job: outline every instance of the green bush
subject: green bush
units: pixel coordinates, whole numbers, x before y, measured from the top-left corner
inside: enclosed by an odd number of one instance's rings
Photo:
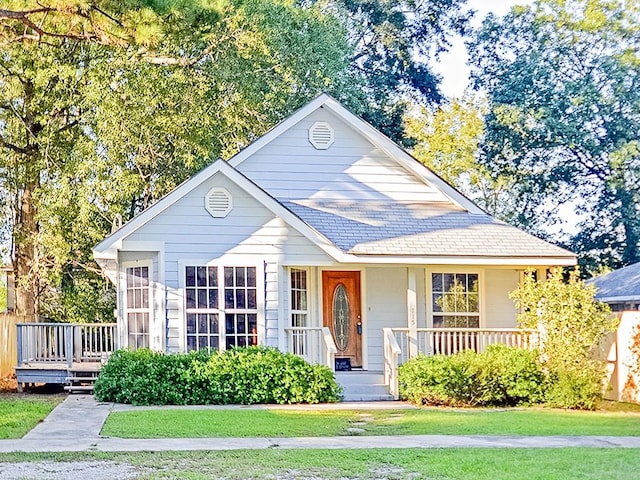
[[[602,383],[604,376],[604,369],[602,363],[592,362],[585,364],[579,364],[572,366],[567,365],[562,368],[556,368],[549,374],[548,389],[546,397],[546,402],[550,407],[589,410],[595,410],[602,399],[603,394]]]
[[[337,401],[341,393],[333,374],[327,367],[309,364],[299,357],[292,354],[284,354],[273,348],[257,347],[231,349],[222,353],[193,352],[186,354],[164,354],[142,349],[133,352],[121,350],[114,353],[102,370],[95,386],[94,394],[98,400],[141,405],[192,404],[316,403]]]
[[[485,352],[480,354],[469,350],[450,356],[437,355],[428,357],[420,356],[409,361],[400,367],[399,376],[400,389],[402,397],[414,403],[423,405],[466,406],[510,406],[539,403],[544,400],[545,376],[537,362],[537,352],[500,345],[489,346]]]

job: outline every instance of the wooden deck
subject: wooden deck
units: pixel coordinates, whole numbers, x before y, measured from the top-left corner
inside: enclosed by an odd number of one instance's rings
[[[116,324],[70,324],[48,323],[19,323],[17,327],[18,360],[15,370],[19,392],[25,386],[45,383],[66,385],[66,389],[71,391],[90,390],[104,362],[116,348]]]

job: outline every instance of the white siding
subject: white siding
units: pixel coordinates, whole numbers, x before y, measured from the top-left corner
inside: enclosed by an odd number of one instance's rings
[[[325,109],[319,109],[278,137],[238,165],[237,169],[280,200],[287,200],[311,198],[388,200],[407,201],[448,201],[446,197],[431,185],[427,185],[402,168],[383,151],[377,148],[349,126]],[[328,150],[316,150],[308,140],[308,130],[315,121],[327,121],[335,129],[335,142]]]
[[[368,365],[369,371],[383,371],[383,349],[382,328],[407,328],[407,267],[370,267],[365,270],[366,279],[365,283],[366,287],[363,303],[366,316]]]
[[[273,214],[242,189],[221,174],[217,174],[126,238],[126,242],[134,242],[138,245],[163,243],[163,249],[165,285],[160,286],[163,300],[166,287],[167,352],[182,351],[185,347],[183,303],[183,266],[187,263],[197,264],[222,263],[237,265],[258,266],[258,271],[264,271],[264,329],[261,333],[261,340],[268,345],[278,346],[278,276],[279,264],[295,262],[299,264],[326,263],[330,261],[326,254],[299,233]],[[225,187],[233,199],[233,208],[226,218],[213,218],[205,208],[204,197],[213,186]],[[129,259],[142,258],[140,252],[124,252],[120,257]],[[161,318],[164,326],[165,307],[163,303]],[[154,276],[160,270],[154,264]]]
[[[489,328],[513,328],[517,327],[517,312],[513,301],[509,298],[508,294],[516,288],[519,280],[519,275],[518,271],[509,269],[497,269],[493,270],[487,269],[485,272],[484,286],[486,291],[484,298],[486,303],[484,310],[486,313],[485,326]]]

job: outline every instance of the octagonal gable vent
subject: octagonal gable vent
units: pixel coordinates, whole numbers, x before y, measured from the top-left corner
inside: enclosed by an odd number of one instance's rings
[[[321,121],[313,124],[309,131],[309,141],[317,150],[326,150],[334,143],[334,129],[326,122]]]
[[[232,209],[232,198],[230,194],[226,189],[219,187],[214,187],[209,191],[205,197],[205,208],[213,217],[218,218],[226,217]]]

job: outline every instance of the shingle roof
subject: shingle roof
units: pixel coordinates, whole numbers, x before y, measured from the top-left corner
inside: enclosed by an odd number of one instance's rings
[[[472,214],[451,204],[382,202],[378,201],[357,202],[345,200],[308,199],[295,201],[283,202],[286,207],[325,236],[346,253],[361,255],[461,256],[504,257],[562,257],[573,258],[574,254],[497,220],[487,215]]]
[[[596,286],[597,289],[596,296],[597,300],[614,299],[640,299],[640,262],[639,262],[592,279],[588,282]]]

